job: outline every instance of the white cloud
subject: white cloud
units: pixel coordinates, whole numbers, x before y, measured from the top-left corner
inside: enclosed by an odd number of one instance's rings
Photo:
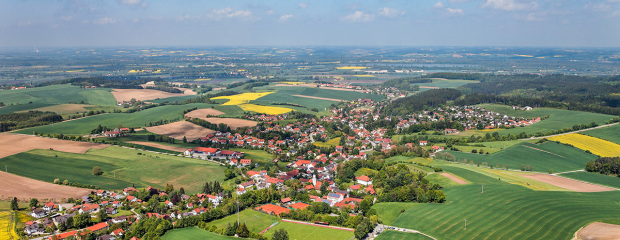
[[[302,2],[304,3],[300,3],[299,6],[300,8],[304,9],[308,7],[308,3],[306,2]]]
[[[536,2],[532,1],[507,0],[486,0],[482,7],[485,8],[490,8],[509,11],[530,10],[532,10],[537,9],[538,5]]]
[[[133,5],[140,6],[144,8],[147,6],[146,2],[143,0],[117,0],[118,3],[126,5]]]
[[[72,16],[61,16],[60,19],[66,21],[71,21],[72,20]]]
[[[284,22],[288,19],[293,17],[293,15],[283,15],[279,18],[279,22]]]
[[[207,18],[218,21],[227,18],[236,18],[244,20],[260,20],[260,18],[254,16],[251,11],[247,10],[243,10],[233,11],[232,8],[228,7],[227,8],[221,9],[216,9],[210,10],[212,11],[207,14]]]
[[[368,14],[364,13],[361,11],[356,11],[356,12],[350,15],[346,16],[342,18],[343,21],[354,22],[369,22],[374,20],[375,16],[372,14]]]
[[[597,4],[590,2],[589,3],[585,5],[585,9],[590,10],[596,12],[607,12],[612,10],[612,6],[604,3]]]
[[[267,10],[265,14],[267,15],[271,15],[275,14],[275,11],[271,10]]]
[[[463,10],[461,9],[457,9],[447,8],[446,10],[451,14],[459,15],[463,14]]]
[[[383,8],[381,8],[378,14],[380,16],[386,17],[389,18],[394,18],[405,14],[405,11],[400,11],[398,10],[385,7]]]
[[[107,24],[114,24],[118,22],[118,20],[107,17],[103,18],[102,18],[95,20],[93,20],[93,23],[98,24],[102,24],[100,25]]]
[[[443,8],[444,6],[445,5],[441,2],[436,2],[438,3],[434,4],[433,8]]]
[[[465,3],[471,1],[469,0],[449,0],[449,3]]]

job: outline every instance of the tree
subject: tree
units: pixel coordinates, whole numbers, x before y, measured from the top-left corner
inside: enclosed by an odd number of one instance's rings
[[[232,169],[226,169],[224,173],[225,175],[225,180],[227,180],[235,177],[236,175],[234,170]]]
[[[243,238],[248,238],[250,234],[250,233],[245,223],[243,223],[237,228],[237,232],[238,237]]]
[[[38,204],[38,199],[34,198],[31,198],[30,200],[29,207],[31,208],[35,207],[33,208],[36,208]]]
[[[185,194],[185,192],[183,188],[181,187],[179,190],[179,194],[182,194],[180,195]]]
[[[17,200],[17,199],[18,198],[14,197],[11,202],[11,210],[16,211],[20,210],[19,209],[19,206]]]
[[[104,222],[108,217],[106,210],[103,208],[101,209],[100,209],[98,213],[97,214],[97,215],[101,222]]]
[[[358,239],[362,239],[372,230],[370,220],[369,222],[368,218],[364,218],[360,224],[358,224],[354,232],[355,237]]]
[[[67,226],[66,226],[65,222],[61,222],[58,227],[58,231],[59,229],[62,233],[62,231],[66,231],[67,230]]]
[[[182,140],[183,143],[187,143],[187,138],[184,136]]]
[[[174,190],[174,189],[173,185],[169,184],[167,184],[165,188],[164,192],[168,193],[168,194]]]
[[[103,173],[102,169],[98,166],[94,166],[96,167],[93,167],[92,172],[93,175],[98,176],[103,174]]]
[[[284,229],[276,229],[272,237],[272,240],[287,240],[289,239],[288,234],[288,232]]]

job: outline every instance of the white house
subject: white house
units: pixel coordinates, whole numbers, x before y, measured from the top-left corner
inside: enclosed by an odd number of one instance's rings
[[[369,186],[367,185],[372,185],[372,180],[368,177],[364,175],[361,176],[357,178],[357,183],[361,184],[362,185]]]
[[[35,218],[42,218],[46,216],[47,214],[45,210],[41,209],[34,209],[30,215],[34,217]]]

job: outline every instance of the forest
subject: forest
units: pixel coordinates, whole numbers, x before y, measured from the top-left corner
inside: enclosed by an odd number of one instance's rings
[[[4,114],[0,115],[0,132],[4,132],[18,129],[37,126],[50,124],[55,122],[59,122],[63,120],[62,116],[59,115],[53,112],[29,111],[30,112],[16,113]]]

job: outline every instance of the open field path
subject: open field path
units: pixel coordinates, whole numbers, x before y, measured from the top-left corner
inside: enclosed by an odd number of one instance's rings
[[[546,183],[563,188],[578,192],[599,192],[619,190],[619,189],[609,187],[591,183],[576,180],[559,176],[548,174],[535,174],[531,175],[523,175],[524,177]]]
[[[449,173],[438,173],[441,175],[446,177],[459,184],[466,184],[469,182],[464,181],[464,180],[457,177],[456,176]]]
[[[554,155],[564,158],[566,157],[553,153],[547,151],[532,147],[528,146],[521,145],[521,146],[536,150],[540,151]]]
[[[609,127],[620,123],[611,123],[613,124],[608,124],[599,126],[592,128],[585,129],[574,131],[558,134],[546,136],[520,139],[518,140],[527,140],[538,139],[547,138],[551,137],[564,135],[581,132],[597,129],[602,128]]]

